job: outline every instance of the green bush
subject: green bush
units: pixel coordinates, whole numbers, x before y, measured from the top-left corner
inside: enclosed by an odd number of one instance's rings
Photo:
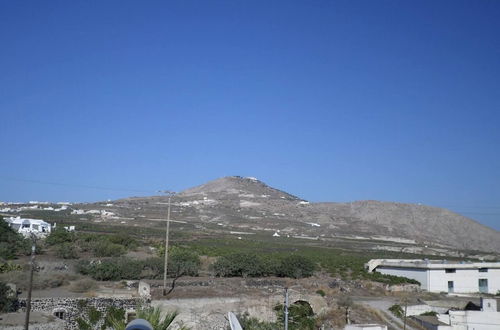
[[[9,227],[8,223],[4,221],[0,215],[0,260],[4,260],[13,259],[16,255],[18,253],[28,254],[30,250],[30,245],[29,241],[23,238],[20,234],[16,233],[13,229]]]
[[[316,324],[316,319],[313,311],[309,303],[305,301],[297,301],[289,306],[289,330],[313,330],[317,329]],[[276,313],[277,319],[277,324],[281,325],[284,324],[284,306],[280,304],[277,304],[274,309]],[[277,328],[280,329],[281,327]]]
[[[243,329],[248,330],[275,330],[282,329],[282,326],[275,322],[269,322],[261,321],[258,319],[254,317],[250,317],[248,313],[246,313],[242,315],[238,315],[238,320]]]
[[[291,255],[283,258],[275,255],[258,255],[254,253],[244,253],[242,252],[219,257],[217,261],[212,265],[216,276],[227,277],[235,276],[252,277],[268,276],[272,275],[277,276],[298,278],[311,276],[314,272],[315,266],[314,262],[306,257],[298,255]]]
[[[108,240],[111,243],[120,245],[124,246],[127,250],[132,250],[136,249],[139,245],[139,243],[134,238],[129,235],[124,234],[122,233],[118,233],[120,234],[115,234],[107,236],[103,236],[103,240],[104,239]]]
[[[64,259],[74,259],[78,258],[78,253],[74,244],[70,243],[64,243],[62,244],[57,246],[56,251],[56,256],[57,256]]]
[[[17,300],[15,296],[15,293],[11,290],[9,286],[2,282],[0,282],[0,312],[11,312],[15,311],[15,308]]]
[[[427,312],[422,313],[419,315],[424,316],[436,316],[438,313],[434,311],[429,311]]]
[[[146,278],[149,279],[158,279],[163,277],[164,267],[164,259],[157,257],[150,258],[143,260],[135,260],[124,257],[106,260],[95,261],[83,260],[77,263],[77,271],[82,274],[91,276],[93,279],[102,281],[127,279],[129,280]],[[178,278],[185,275],[192,276],[197,276],[200,265],[199,256],[194,252],[181,249],[174,249],[169,257],[169,269],[168,273],[169,277]]]
[[[58,227],[57,227],[49,234],[45,240],[45,243],[49,246],[60,245],[66,243],[71,243],[75,242],[76,238],[76,234],[74,232],[70,232],[68,231],[64,228],[60,226]]]
[[[283,277],[297,278],[308,277],[312,275],[315,269],[315,264],[309,259],[303,256],[299,255],[290,255],[283,259],[279,268],[279,273],[276,275]]]
[[[393,304],[389,309],[394,315],[400,318],[404,316],[404,312],[401,306],[402,305],[397,304]]]
[[[370,273],[366,273],[365,278],[375,281],[388,284],[390,285],[409,284],[416,284],[420,285],[420,282],[416,280],[404,277],[382,274],[378,272],[372,272]]]
[[[169,255],[168,262],[168,272],[171,277],[177,278],[183,276],[198,276],[198,272],[201,264],[199,256],[196,252],[186,249],[176,247],[172,247]]]
[[[0,262],[0,273],[5,273],[13,271],[18,271],[22,270],[22,266],[18,264],[13,263],[12,261],[7,261],[9,262]]]
[[[77,264],[77,271],[84,275],[88,275],[97,280],[102,281],[113,281],[125,279],[129,279],[132,280],[141,278],[141,273],[143,269],[143,265],[141,261],[132,260],[125,258],[116,258],[118,259],[113,259],[98,261],[82,261]]]
[[[117,257],[122,255],[125,254],[126,250],[124,246],[119,244],[112,243],[108,241],[104,240],[98,242],[96,242],[93,248],[93,254],[97,257]]]
[[[326,293],[324,292],[325,291],[320,289],[316,291],[317,294],[323,297],[327,296],[326,295]]]

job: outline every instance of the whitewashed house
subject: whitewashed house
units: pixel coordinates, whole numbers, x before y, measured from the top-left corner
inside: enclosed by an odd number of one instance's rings
[[[15,231],[21,234],[26,237],[28,237],[32,234],[39,237],[43,237],[47,235],[51,232],[51,225],[48,223],[42,220],[17,217],[12,217],[4,219],[9,225]]]
[[[500,315],[498,303],[496,299],[490,299],[482,299],[481,302],[480,310],[451,310],[446,314],[438,314],[437,317],[439,321],[450,326],[451,329],[458,330],[467,330],[471,329],[478,330],[496,330],[500,329]]]
[[[495,294],[500,291],[500,262],[463,262],[440,260],[398,259],[372,259],[365,265],[367,270],[371,272],[377,271],[383,274],[407,277],[419,281],[422,289],[432,292],[465,293],[484,293]]]

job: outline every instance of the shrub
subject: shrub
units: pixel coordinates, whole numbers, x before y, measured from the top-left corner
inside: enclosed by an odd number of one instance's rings
[[[15,293],[11,290],[9,286],[2,282],[0,282],[0,312],[11,312],[15,311],[16,304],[17,300],[15,296]]]
[[[315,264],[309,259],[303,256],[297,255],[291,255],[284,258],[281,263],[278,276],[296,278],[308,277],[312,275],[315,269]]]
[[[216,275],[224,277],[235,276],[251,277],[262,276],[264,272],[264,264],[259,256],[255,254],[251,253],[236,253],[221,257],[214,263],[213,267],[215,271]]]
[[[0,273],[5,273],[13,271],[18,271],[22,270],[22,266],[18,264],[16,264],[10,261],[4,263],[2,262],[0,262]]]
[[[404,313],[402,307],[398,304],[393,304],[389,309],[394,315],[400,318],[404,316]]]
[[[258,319],[254,317],[250,317],[248,313],[244,313],[246,314],[238,315],[238,319],[243,329],[258,330],[275,330],[280,328],[280,324],[279,326],[276,322],[269,322],[261,321]]]
[[[125,247],[122,245],[112,243],[108,241],[103,240],[96,243],[93,248],[93,252],[96,257],[117,257],[123,255],[126,251],[125,252]]]
[[[143,268],[141,261],[137,261],[124,258],[117,258],[119,259],[104,260],[96,262],[97,261],[82,261],[77,264],[77,271],[84,275],[88,275],[97,280],[102,281],[113,281],[125,279],[139,279]]]
[[[389,275],[382,274],[378,272],[372,272],[370,273],[366,273],[365,277],[368,279],[379,282],[384,283],[391,285],[408,284],[416,284],[420,285],[420,282],[416,280],[404,277],[399,276]]]
[[[17,253],[29,253],[30,249],[29,241],[23,238],[20,234],[16,233],[13,229],[9,227],[8,223],[4,221],[0,215],[0,260],[4,260],[13,259]]]
[[[155,279],[159,279],[163,277],[164,269],[164,259],[162,258],[156,257],[152,257],[142,261],[143,266],[141,274],[141,278]]]
[[[429,312],[425,312],[419,315],[423,316],[436,316],[438,313],[434,311],[427,311]]]
[[[76,239],[76,235],[74,232],[70,232],[68,231],[64,228],[59,226],[60,227],[57,227],[49,234],[45,240],[45,243],[50,246],[58,245],[66,243],[73,243]]]
[[[57,256],[64,259],[74,259],[78,258],[78,254],[74,244],[68,243],[64,243],[56,247],[56,256]]]
[[[124,246],[127,250],[132,250],[138,247],[138,242],[132,237],[128,235],[121,233],[120,234],[116,234],[107,236],[102,237],[107,240],[111,243],[120,245]]]
[[[315,266],[314,262],[304,256],[296,255],[291,255],[283,258],[273,255],[258,255],[254,253],[236,253],[220,257],[213,265],[213,268],[216,276],[226,277],[233,276],[253,277],[273,275],[283,277],[289,277],[298,278],[311,276],[314,272]]]
[[[53,288],[61,286],[67,284],[70,280],[74,279],[75,275],[71,275],[66,273],[54,272],[42,272],[35,275],[33,279],[33,290],[42,289]],[[15,284],[19,289],[23,290],[27,290],[29,285],[29,272],[25,271],[11,271],[11,272],[0,274],[0,281],[11,283]]]
[[[82,293],[94,290],[97,288],[97,283],[94,281],[90,279],[82,279],[72,283],[69,289],[69,290],[73,292]]]
[[[183,276],[198,276],[198,272],[201,264],[199,256],[197,253],[189,250],[175,247],[173,247],[170,253],[168,261],[168,270],[172,277],[177,278]]]
[[[323,297],[325,297],[326,293],[323,291],[325,290],[319,289],[316,291],[317,294]]]
[[[289,306],[289,330],[316,330],[316,319],[314,315],[313,311],[309,303],[305,301],[297,301]],[[277,323],[280,325],[284,323],[284,305],[279,304],[274,307],[278,321]]]

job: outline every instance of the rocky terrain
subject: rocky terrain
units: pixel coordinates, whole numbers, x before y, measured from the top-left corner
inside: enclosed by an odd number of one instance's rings
[[[200,221],[224,227],[239,228],[243,231],[268,231],[281,236],[340,238],[360,239],[364,238],[410,244],[440,246],[465,250],[500,251],[500,232],[494,230],[449,210],[422,205],[372,201],[359,201],[348,203],[310,203],[297,197],[273,188],[254,178],[224,177],[184,191],[173,197],[175,219],[187,221]],[[165,210],[166,197],[151,197],[131,198],[115,201],[116,205],[126,205],[129,210],[134,209],[138,212],[129,212],[127,216],[137,217],[145,213],[164,218]]]
[[[234,176],[221,178],[196,187],[185,190],[172,197],[172,219],[182,224],[186,229],[193,228],[199,230],[241,235],[263,234],[276,238],[320,240],[327,242],[347,243],[369,249],[440,255],[462,255],[456,250],[500,252],[500,233],[463,216],[445,209],[422,205],[372,201],[358,201],[347,203],[311,203],[300,198],[271,187],[255,178],[246,178]],[[42,210],[55,213],[58,209],[60,215],[65,213],[89,220],[114,223],[149,226],[165,219],[166,215],[168,196],[151,196],[149,197],[135,197],[98,203],[66,205],[63,211],[60,207],[24,205],[24,211],[34,212]]]

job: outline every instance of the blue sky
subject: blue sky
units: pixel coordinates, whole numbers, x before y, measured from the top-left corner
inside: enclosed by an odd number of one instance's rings
[[[48,200],[91,201],[154,193],[158,189],[181,190],[226,175],[255,176],[266,183],[312,201],[345,201],[369,199],[420,203],[451,208],[500,231],[500,2],[492,0],[472,1],[60,1],[0,1],[0,201]]]

